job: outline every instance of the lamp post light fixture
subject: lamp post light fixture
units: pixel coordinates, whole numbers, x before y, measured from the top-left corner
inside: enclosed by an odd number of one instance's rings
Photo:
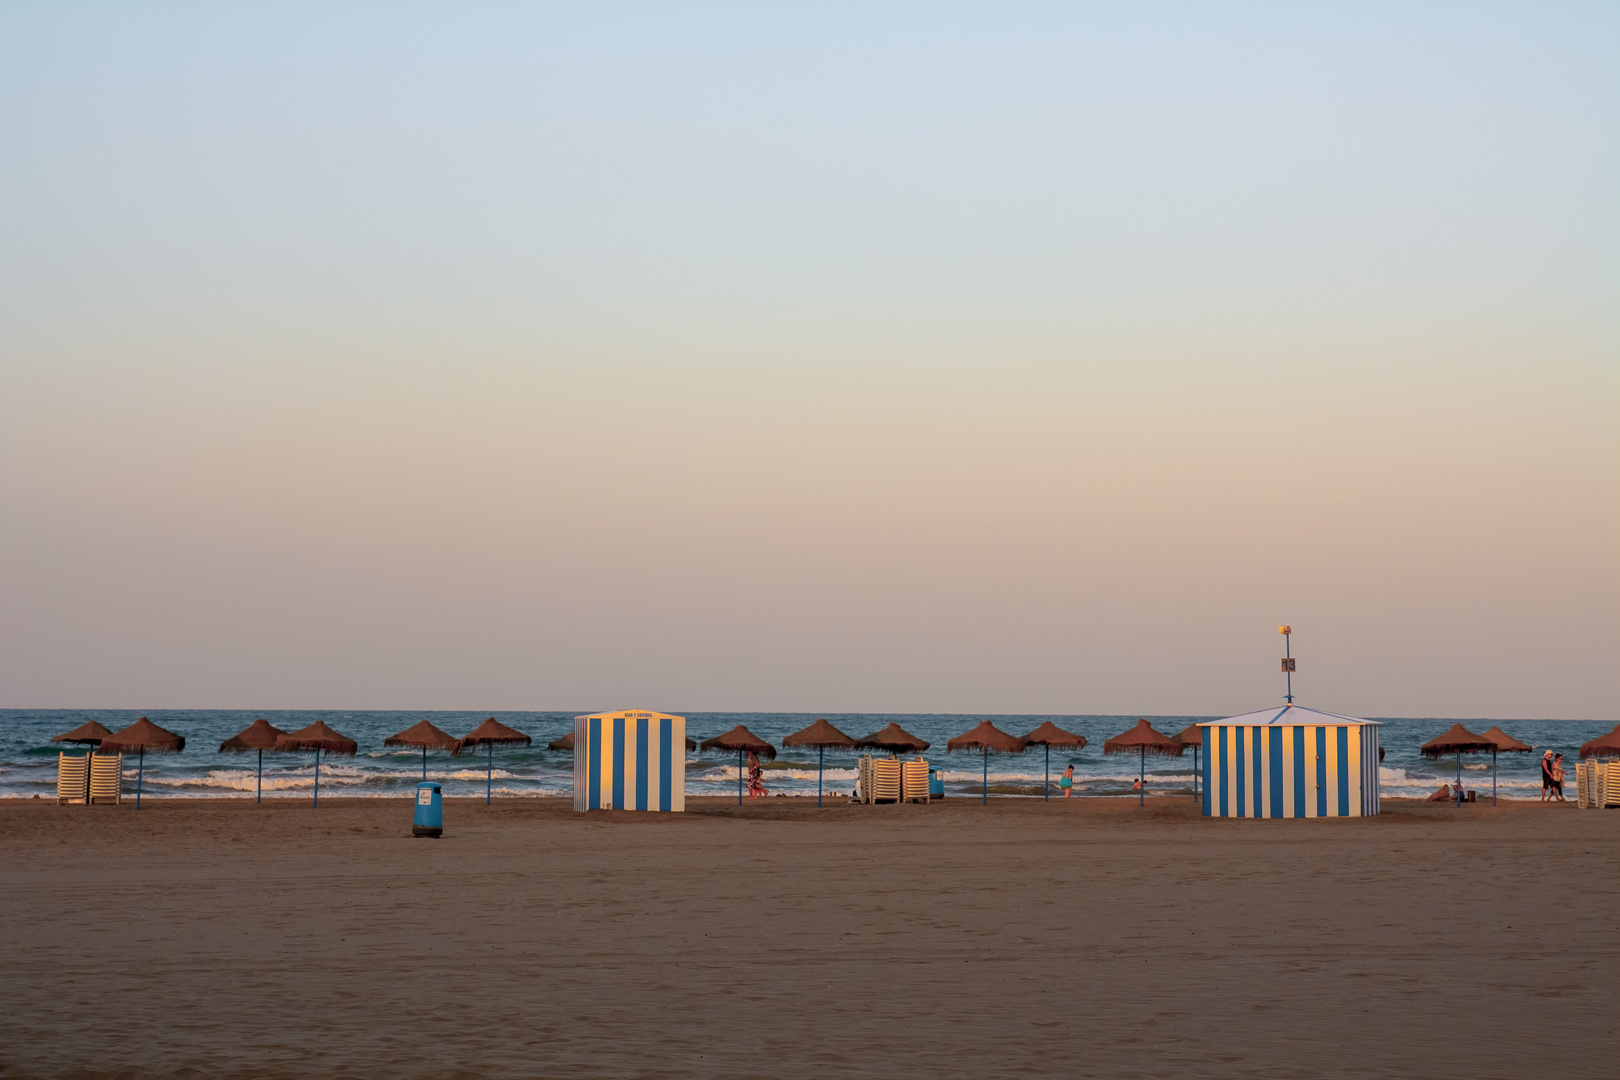
[[[1291,626],[1283,625],[1278,628],[1278,632],[1285,637],[1285,656],[1281,662],[1281,669],[1287,681],[1287,687],[1285,698],[1290,705],[1293,701],[1293,696],[1291,690],[1291,677],[1295,669],[1295,659],[1291,657]]]

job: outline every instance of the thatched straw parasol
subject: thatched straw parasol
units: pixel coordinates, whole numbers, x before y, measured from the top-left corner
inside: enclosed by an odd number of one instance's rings
[[[1200,776],[1199,761],[1199,755],[1204,742],[1203,729],[1195,723],[1188,726],[1171,738],[1185,747],[1189,746],[1193,749],[1195,757],[1194,766],[1193,799],[1197,800],[1199,793],[1199,780]]]
[[[1022,753],[1027,747],[1024,741],[998,728],[990,720],[983,720],[972,730],[947,741],[947,753],[958,750],[981,749],[983,761],[983,772],[982,801],[987,805],[988,793],[988,756],[989,752],[1006,753]]]
[[[1050,751],[1052,746],[1071,749],[1080,749],[1087,745],[1087,741],[1084,737],[1067,731],[1058,727],[1050,721],[1047,721],[1023,737],[1023,742],[1027,745],[1043,745],[1045,749],[1045,773],[1043,777],[1043,792],[1045,800],[1049,800],[1050,792],[1049,772],[1050,768]]]
[[[700,745],[700,750],[707,751],[716,749],[727,750],[736,750],[738,755],[738,801],[740,806],[743,799],[743,764],[742,757],[745,752],[771,759],[776,758],[776,751],[774,747],[749,731],[744,725],[738,725],[729,731],[719,736],[703,741]]]
[[[384,747],[396,746],[420,748],[422,752],[422,773],[423,781],[427,780],[427,750],[447,750],[454,753],[458,742],[455,738],[424,719],[411,727],[384,740]]]
[[[252,750],[257,752],[258,761],[256,795],[256,802],[262,802],[262,770],[263,754],[265,750],[275,750],[277,739],[286,733],[262,718],[258,718],[247,728],[220,744],[219,753],[242,753]]]
[[[812,747],[818,749],[818,806],[822,806],[822,779],[825,749],[829,748],[851,750],[855,748],[855,740],[838,729],[822,717],[803,729],[784,738],[783,747]]]
[[[1579,758],[1598,757],[1605,758],[1620,757],[1620,725],[1617,725],[1611,732],[1582,744],[1578,752]]]
[[[1423,756],[1434,758],[1454,753],[1457,757],[1457,771],[1456,788],[1458,805],[1463,802],[1463,794],[1460,779],[1462,753],[1476,753],[1499,749],[1494,741],[1469,731],[1458,723],[1446,732],[1421,746],[1419,751]]]
[[[144,774],[144,753],[150,750],[155,753],[173,753],[182,751],[186,743],[184,737],[153,724],[147,717],[141,717],[134,723],[117,732],[103,737],[98,748],[102,753],[116,753],[139,752],[138,778],[136,808],[140,808],[141,796]]]
[[[319,770],[322,753],[354,757],[358,748],[356,742],[330,728],[322,721],[317,721],[295,732],[279,735],[273,748],[279,752],[302,751],[315,751],[315,780],[313,805],[318,807]]]
[[[1484,733],[1483,737],[1492,741],[1495,745],[1492,750],[1492,767],[1493,785],[1492,804],[1497,805],[1497,761],[1498,753],[1503,751],[1516,752],[1530,752],[1533,747],[1503,732],[1500,727],[1494,725]]]
[[[493,749],[495,745],[532,745],[532,738],[498,721],[493,717],[489,717],[469,734],[461,738],[451,753],[458,756],[471,746],[485,745],[487,749],[486,782],[486,806],[492,803],[492,779]]]
[[[1149,754],[1160,756],[1180,757],[1184,749],[1183,744],[1161,734],[1142,717],[1132,729],[1106,741],[1104,745],[1104,755],[1125,754],[1134,749],[1139,752],[1139,806],[1145,805],[1145,757]]]
[[[66,743],[96,747],[106,738],[112,735],[111,731],[97,721],[90,720],[66,733],[51,737],[50,741],[54,743]]]
[[[866,737],[855,740],[855,748],[860,749],[874,749],[887,751],[892,754],[907,753],[918,753],[928,750],[931,744],[913,735],[892,721],[883,729]]]

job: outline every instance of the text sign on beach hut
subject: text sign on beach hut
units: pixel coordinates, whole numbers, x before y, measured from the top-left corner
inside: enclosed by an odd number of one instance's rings
[[[644,710],[601,713],[575,717],[574,752],[574,800],[575,810],[608,809],[684,812],[686,718]]]
[[[1199,724],[1205,731],[1202,810],[1205,816],[1268,818],[1302,818],[1368,816],[1379,813],[1378,723],[1291,705]]]

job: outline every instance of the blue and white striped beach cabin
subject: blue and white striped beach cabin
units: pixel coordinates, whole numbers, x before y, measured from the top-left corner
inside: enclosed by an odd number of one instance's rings
[[[1203,810],[1204,816],[1286,818],[1370,816],[1379,812],[1378,723],[1291,705],[1199,724],[1204,729]]]
[[[577,716],[574,746],[574,804],[577,811],[596,809],[618,809],[684,812],[685,744],[685,717],[640,710],[625,711]]]

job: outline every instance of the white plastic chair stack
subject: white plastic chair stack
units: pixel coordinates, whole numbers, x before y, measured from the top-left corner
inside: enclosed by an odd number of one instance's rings
[[[873,756],[865,755],[858,759],[858,796],[860,803],[873,803],[874,788],[873,767]]]
[[[93,754],[90,759],[89,784],[89,800],[91,804],[121,804],[122,760],[123,754]]]
[[[88,800],[89,786],[89,753],[81,755],[70,755],[66,753],[59,753],[57,788],[58,804],[86,804]]]
[[[903,801],[911,801],[920,800],[928,804],[930,796],[928,763],[920,757],[915,760],[902,763],[902,789]]]
[[[1578,808],[1588,808],[1593,802],[1591,763],[1583,760],[1576,763],[1576,791]]]

